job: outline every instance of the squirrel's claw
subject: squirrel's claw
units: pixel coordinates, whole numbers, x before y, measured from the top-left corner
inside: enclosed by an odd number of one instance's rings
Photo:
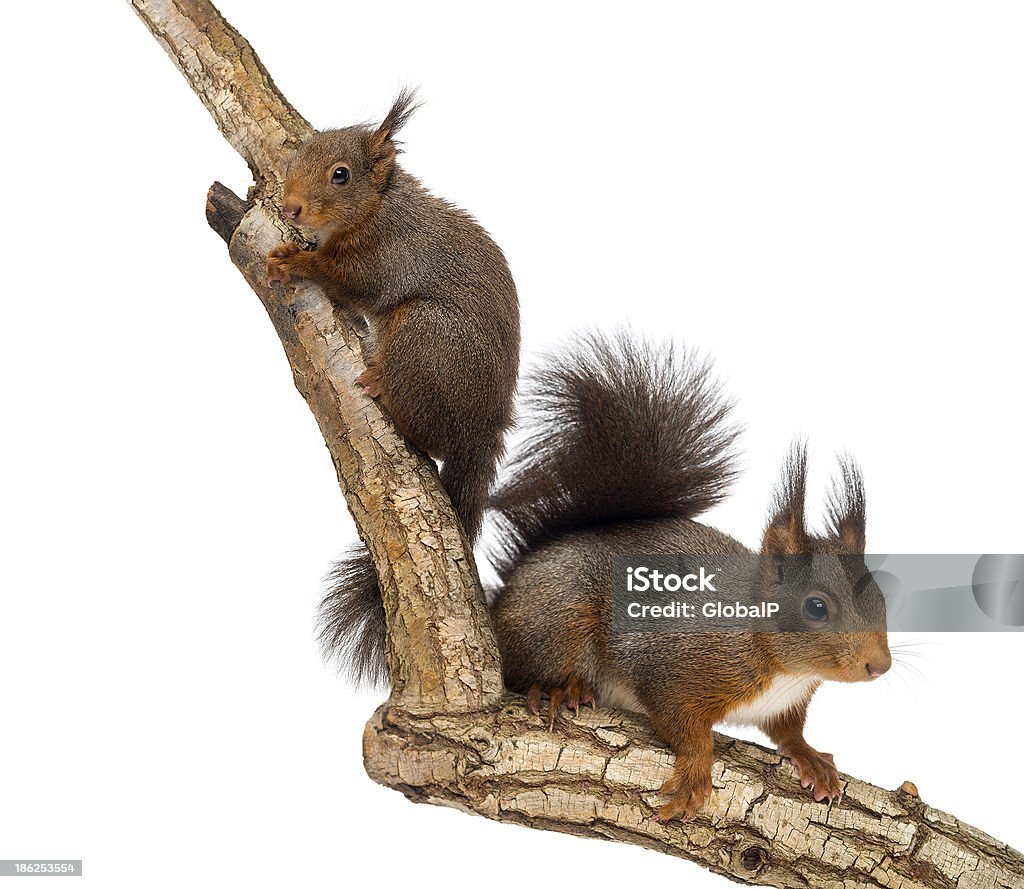
[[[842,787],[838,771],[835,766],[833,755],[826,753],[821,753],[809,747],[793,749],[780,744],[779,753],[788,759],[797,769],[801,786],[811,790],[815,801],[829,804],[840,799],[842,795]]]
[[[375,398],[379,397],[382,391],[382,379],[380,367],[377,365],[372,365],[364,370],[355,380],[355,384],[364,390],[371,398]]]
[[[555,722],[563,704],[578,717],[581,704],[590,704],[592,708],[597,709],[594,693],[587,684],[574,675],[565,686],[546,689],[535,683],[529,689],[526,695],[526,710],[533,715],[540,715],[541,698],[545,696],[549,697],[548,722],[549,732],[554,730]]]
[[[270,284],[276,282],[284,284],[288,284],[291,278],[290,274],[276,265],[271,265],[268,259],[267,270],[267,279]]]
[[[673,774],[662,786],[660,793],[674,796],[669,802],[657,809],[654,817],[657,821],[664,823],[674,818],[688,819],[698,813],[710,797],[712,788],[710,772],[705,776],[698,777],[685,770],[676,770]]]
[[[564,695],[563,689],[559,688],[551,689],[550,696],[548,731],[554,731],[556,717],[561,708]]]
[[[268,282],[279,282],[285,284],[289,283],[291,276],[291,272],[289,268],[288,259],[302,249],[292,241],[275,247],[269,252],[266,265]]]
[[[573,711],[578,718],[581,704],[585,705],[589,703],[593,709],[597,709],[594,695],[592,691],[582,680],[573,675],[566,687],[566,706]]]
[[[543,692],[539,685],[535,684],[528,690],[526,697],[526,708],[529,713],[536,715],[540,715],[540,704]]]
[[[675,818],[685,820],[696,814],[702,806],[702,802],[695,802],[695,796],[679,794],[670,801],[656,810],[654,817],[659,823],[665,823]]]

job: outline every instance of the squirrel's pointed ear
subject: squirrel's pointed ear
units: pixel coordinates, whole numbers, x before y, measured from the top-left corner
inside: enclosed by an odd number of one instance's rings
[[[792,446],[784,465],[781,479],[775,493],[770,520],[763,537],[762,552],[775,555],[797,555],[808,552],[809,542],[805,520],[807,446],[805,442],[796,442]]]
[[[848,457],[840,457],[840,476],[831,489],[827,508],[830,533],[840,544],[844,550],[853,553],[864,553],[866,545],[866,499],[862,473],[856,463]]]
[[[394,138],[418,107],[414,90],[403,87],[381,124],[370,134],[368,146],[371,164],[375,172],[388,176],[394,165],[397,149]]]

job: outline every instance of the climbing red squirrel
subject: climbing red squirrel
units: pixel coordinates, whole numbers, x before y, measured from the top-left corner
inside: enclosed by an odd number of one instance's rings
[[[443,462],[440,477],[470,542],[477,537],[484,507],[503,450],[504,434],[512,421],[519,352],[519,313],[515,286],[503,253],[472,216],[430,193],[395,161],[399,151],[395,137],[414,110],[413,94],[403,90],[379,126],[355,126],[316,133],[300,147],[290,163],[284,187],[284,211],[294,224],[317,239],[318,247],[309,252],[290,242],[271,250],[267,263],[268,279],[283,282],[302,277],[321,285],[337,308],[365,317],[372,335],[366,369],[357,382],[382,404],[399,429],[419,448]],[[321,637],[328,651],[348,650],[356,676],[383,679],[384,612],[369,555],[363,549],[343,560],[335,573],[333,587],[323,604]]]
[[[866,571],[850,571],[850,559],[864,567],[865,501],[861,472],[847,460],[830,502],[828,529],[823,535],[810,534],[805,525],[806,451],[797,445],[787,460],[758,556],[729,536],[694,519],[722,499],[734,475],[734,430],[726,424],[730,407],[710,380],[708,368],[687,355],[622,337],[593,336],[561,352],[533,378],[525,424],[530,433],[524,448],[509,461],[508,482],[491,497],[502,532],[498,568],[502,583],[491,608],[508,688],[525,693],[530,711],[538,712],[543,694],[548,697],[551,728],[561,707],[594,702],[644,712],[659,736],[676,754],[674,773],[661,790],[672,798],[656,812],[660,820],[697,813],[711,794],[712,726],[729,721],[759,726],[799,770],[800,779],[818,801],[830,801],[840,794],[840,779],[831,755],[817,752],[803,737],[808,702],[822,680],[869,681],[890,669],[883,595]],[[750,577],[753,599],[796,591],[793,631],[773,633],[616,632],[613,628],[613,556],[672,553],[745,554],[758,568]]]

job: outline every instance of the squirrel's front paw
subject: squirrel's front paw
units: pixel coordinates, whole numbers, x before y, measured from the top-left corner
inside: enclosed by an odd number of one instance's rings
[[[675,818],[686,819],[692,817],[700,811],[710,797],[712,788],[710,768],[699,771],[689,768],[677,769],[671,777],[662,785],[661,793],[674,796],[672,800],[659,808],[655,816],[656,820],[663,823]]]
[[[842,791],[839,774],[831,754],[819,752],[808,746],[792,748],[780,744],[778,752],[789,760],[798,770],[802,787],[811,789],[815,801],[829,803],[840,798]]]
[[[301,248],[293,242],[287,242],[274,248],[269,252],[267,260],[267,277],[270,282],[278,281],[285,284],[289,282],[295,271],[295,264],[292,259],[296,254],[301,253]]]

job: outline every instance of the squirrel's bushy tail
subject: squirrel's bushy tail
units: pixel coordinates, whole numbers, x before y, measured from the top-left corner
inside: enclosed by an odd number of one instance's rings
[[[320,605],[318,637],[325,655],[345,665],[352,680],[358,684],[380,685],[388,680],[386,657],[386,616],[375,569],[369,552],[363,545],[353,549],[336,563],[327,579],[328,591]]]
[[[527,553],[567,532],[619,522],[675,517],[692,518],[722,500],[735,474],[732,446],[738,430],[727,423],[732,404],[722,396],[708,366],[691,352],[652,344],[623,331],[615,335],[587,334],[549,359],[529,380],[522,415],[527,434],[508,463],[508,480],[490,499],[500,533],[495,567],[504,581]],[[372,561],[366,549],[359,546],[336,564],[320,612],[320,640],[327,654],[338,656],[356,681],[387,681],[385,613]],[[478,535],[482,508],[500,449],[450,458],[440,475],[471,541]]]
[[[656,345],[623,331],[611,336],[590,333],[553,355],[528,381],[520,422],[529,432],[508,463],[508,480],[491,498],[500,533],[495,567],[504,582],[527,553],[565,533],[618,522],[674,517],[693,518],[721,500],[736,473],[732,446],[739,430],[727,423],[732,404],[723,397],[708,365],[689,351]]]
[[[351,551],[336,563],[327,580],[328,591],[320,605],[318,638],[326,656],[344,664],[353,681],[359,684],[379,685],[387,682],[386,645],[386,618],[375,569],[370,554],[362,545]],[[478,536],[483,514],[502,449],[500,443],[492,448],[480,448],[452,455],[443,463],[440,479],[462,524],[471,546]]]

